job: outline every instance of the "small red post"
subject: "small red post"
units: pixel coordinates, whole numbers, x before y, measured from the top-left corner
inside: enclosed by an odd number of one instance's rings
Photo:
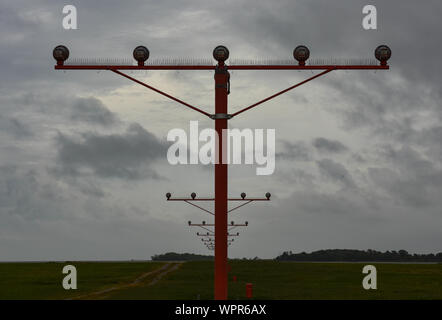
[[[233,276],[233,282],[237,282],[237,276],[235,276],[237,275]]]
[[[253,284],[251,283],[246,283],[246,297],[248,298],[252,298],[253,294]]]

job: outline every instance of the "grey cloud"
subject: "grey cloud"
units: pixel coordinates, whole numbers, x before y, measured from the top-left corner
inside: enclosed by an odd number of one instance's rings
[[[352,188],[356,188],[356,185],[351,175],[345,167],[341,164],[334,161],[330,159],[323,159],[318,161],[317,160],[317,165],[322,173],[333,181],[342,183],[345,187]]]
[[[32,136],[32,133],[30,129],[18,119],[11,117],[5,117],[0,115],[0,130],[5,133],[10,135],[16,138],[24,138]]]
[[[52,183],[47,183],[42,179],[41,175],[33,170],[27,170],[11,165],[6,166],[0,166],[0,217],[16,215],[28,219],[35,219],[37,220],[65,216],[65,212],[63,209],[64,195],[61,190],[56,188]]]
[[[332,153],[341,153],[348,150],[348,149],[345,145],[340,142],[336,140],[331,140],[321,137],[320,137],[313,140],[313,145],[318,151],[322,151]]]
[[[428,160],[423,157],[418,151],[411,147],[407,145],[405,145],[399,148],[391,145],[387,145],[380,150],[381,154],[395,164],[401,174],[416,178],[420,176],[428,176],[434,173],[434,165]]]
[[[67,184],[71,188],[72,192],[78,192],[88,197],[95,198],[103,198],[109,194],[104,189],[106,184],[99,180],[94,176],[80,176],[71,174],[67,176],[60,168],[54,167],[56,168],[48,168],[46,171],[56,177],[57,181],[61,181]]]
[[[413,130],[410,136],[410,141],[411,141],[418,146],[424,148],[426,154],[436,162],[442,162],[442,126],[435,126],[428,128],[424,128],[421,130]]]
[[[317,190],[305,191],[293,193],[291,201],[296,204],[294,211],[300,214],[313,214],[318,216],[331,214],[336,215],[353,216],[357,216],[360,208],[366,206],[365,200],[354,194],[339,192],[333,194],[316,191]]]
[[[383,157],[390,160],[388,161],[396,164],[394,168],[376,167],[371,167],[368,172],[370,179],[374,182],[376,186],[381,188],[396,202],[405,204],[414,207],[425,207],[438,206],[442,205],[440,197],[440,192],[442,189],[442,170],[438,169],[432,162],[426,159],[418,152],[412,148],[405,146],[399,149],[388,146],[383,149],[382,153]]]
[[[72,120],[86,122],[95,123],[103,125],[110,125],[115,124],[118,120],[117,116],[113,113],[109,111],[101,101],[95,98],[91,97],[89,98],[79,98],[75,99],[72,103],[71,109],[71,113],[70,117]]]
[[[300,185],[304,188],[313,188],[316,179],[315,175],[312,174],[306,170],[298,169],[284,169],[278,174],[277,174],[275,178],[288,183],[291,185],[297,184]]]
[[[311,151],[307,145],[304,142],[300,141],[294,142],[286,141],[282,141],[283,149],[283,151],[281,152],[276,153],[276,157],[278,158],[301,161],[308,161],[312,159]]]
[[[166,146],[162,143],[151,133],[147,131],[138,124],[131,124],[124,134],[118,134],[102,135],[94,133],[83,133],[79,141],[72,137],[59,133],[57,138],[58,158],[62,173],[74,175],[82,174],[83,169],[90,170],[99,177],[114,177],[128,179],[140,179],[148,177],[155,178],[160,178],[157,174],[151,167],[154,161],[165,156],[166,152]]]
[[[94,97],[80,97],[67,94],[63,95],[58,93],[42,94],[37,91],[26,92],[10,99],[5,102],[8,106],[9,112],[14,113],[17,109],[22,113],[32,113],[41,116],[54,118],[59,117],[68,122],[107,126],[121,124],[121,121],[118,116],[107,108],[102,101]]]

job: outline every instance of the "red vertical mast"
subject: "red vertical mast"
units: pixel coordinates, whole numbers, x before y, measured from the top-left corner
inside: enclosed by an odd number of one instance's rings
[[[227,267],[228,251],[227,238],[228,185],[227,143],[227,136],[225,133],[227,128],[228,114],[228,108],[227,104],[228,98],[229,74],[226,66],[223,61],[228,58],[228,50],[224,47],[220,46],[214,49],[214,56],[219,62],[215,70],[215,112],[214,116],[215,124],[215,128],[218,138],[218,144],[216,147],[215,159],[217,160],[215,164],[215,179],[214,183],[215,193],[215,280],[215,300],[227,299]]]

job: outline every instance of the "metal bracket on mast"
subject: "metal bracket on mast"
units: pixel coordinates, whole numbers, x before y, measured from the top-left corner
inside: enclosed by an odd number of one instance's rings
[[[215,114],[211,114],[209,117],[214,120],[219,119],[226,119],[228,120],[232,118],[232,115],[231,114],[223,113],[217,113]]]

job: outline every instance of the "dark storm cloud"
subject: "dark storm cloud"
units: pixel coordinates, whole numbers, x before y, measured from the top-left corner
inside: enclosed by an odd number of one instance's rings
[[[313,146],[319,151],[333,153],[341,153],[348,150],[348,149],[345,145],[340,142],[336,140],[330,140],[326,138],[320,137],[313,140]]]
[[[356,188],[356,185],[351,175],[347,169],[341,164],[336,162],[331,159],[323,159],[316,162],[319,168],[321,173],[323,173],[326,177],[330,178],[334,182],[338,182],[342,183],[345,187],[352,188]]]
[[[166,152],[166,146],[162,143],[151,133],[147,131],[138,124],[131,124],[125,133],[121,134],[116,134],[104,135],[93,133],[83,133],[79,142],[72,137],[59,133],[57,138],[58,160],[63,173],[76,175],[81,173],[83,169],[89,169],[98,176],[107,178],[114,177],[128,179],[140,179],[148,177],[159,178],[155,171],[150,167],[154,161],[165,156]]]

